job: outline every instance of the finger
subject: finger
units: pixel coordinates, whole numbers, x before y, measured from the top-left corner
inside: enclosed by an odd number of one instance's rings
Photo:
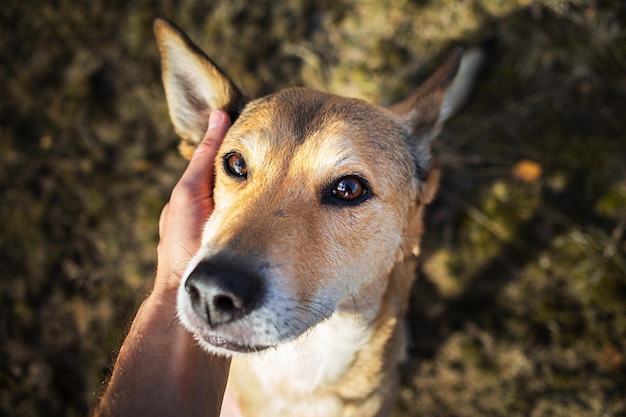
[[[227,113],[221,110],[215,110],[210,113],[208,129],[202,141],[199,145],[194,154],[194,155],[202,153],[206,151],[217,151],[222,140],[231,124],[230,119]]]
[[[211,184],[205,180],[212,177],[215,157],[223,139],[231,123],[228,114],[220,110],[216,110],[211,112],[209,120],[209,126],[204,138],[195,151],[187,168],[181,179],[181,183],[185,184],[193,189],[197,187],[200,183],[205,184]]]

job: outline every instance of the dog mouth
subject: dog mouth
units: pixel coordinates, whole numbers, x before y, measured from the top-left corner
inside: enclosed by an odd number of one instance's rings
[[[254,353],[263,351],[273,346],[267,345],[251,345],[235,342],[216,335],[207,335],[202,337],[202,340],[211,345],[215,347],[238,353]]]

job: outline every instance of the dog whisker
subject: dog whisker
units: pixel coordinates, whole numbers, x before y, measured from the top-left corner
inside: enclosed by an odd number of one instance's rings
[[[373,305],[372,304],[368,298],[364,295],[359,293],[360,297],[364,300],[370,309],[372,313],[376,314],[378,312],[377,308]]]
[[[325,314],[324,311],[318,309],[305,307],[303,306],[298,306],[297,309],[298,310],[304,313],[305,313],[313,318],[312,322],[318,322],[323,320],[329,317],[331,315],[329,314]]]

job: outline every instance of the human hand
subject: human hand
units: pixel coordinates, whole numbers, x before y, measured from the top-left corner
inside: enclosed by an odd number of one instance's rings
[[[231,124],[228,114],[219,110],[211,111],[209,122],[209,127],[202,142],[198,146],[185,172],[172,192],[170,201],[164,208],[161,214],[159,225],[160,240],[157,251],[158,257],[157,276],[153,291],[174,302],[181,277],[188,263],[199,248],[204,224],[212,212],[214,207],[212,195],[214,170],[214,160],[222,140]]]
[[[157,275],[152,292],[142,304],[122,345],[108,386],[93,413],[93,417],[119,417],[133,415],[165,416],[180,415],[191,417],[214,417],[219,416],[230,363],[229,359],[208,355],[193,342],[193,337],[176,319],[176,296],[181,277],[189,261],[199,248],[203,227],[213,209],[212,191],[213,187],[214,160],[218,149],[230,125],[230,119],[224,111],[213,111],[210,116],[209,127],[203,140],[199,145],[188,166],[172,193],[170,201],[163,209],[159,223],[160,239],[157,251],[158,257]]]

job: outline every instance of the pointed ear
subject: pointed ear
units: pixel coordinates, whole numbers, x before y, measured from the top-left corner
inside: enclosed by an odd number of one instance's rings
[[[399,116],[412,136],[411,143],[419,170],[427,172],[430,168],[430,143],[438,134],[444,121],[454,114],[465,102],[471,91],[476,77],[480,70],[484,61],[484,51],[477,49],[473,49],[464,54],[462,48],[455,48],[449,55],[444,63],[412,94],[406,99],[388,108]]]
[[[462,48],[455,48],[449,55],[444,63],[412,94],[404,100],[389,107],[389,109],[403,118],[409,130],[418,135],[430,132],[435,129],[452,114],[453,107],[447,98],[447,93],[454,81],[461,62]]]
[[[161,57],[162,67],[162,76],[170,115],[176,131],[183,140],[180,147],[181,152],[184,156],[189,158],[197,145],[203,138],[208,125],[209,114],[211,110],[218,109],[227,111],[234,122],[245,104],[246,100],[240,91],[224,73],[179,29],[171,23],[162,19],[156,19],[154,23],[154,29]]]

